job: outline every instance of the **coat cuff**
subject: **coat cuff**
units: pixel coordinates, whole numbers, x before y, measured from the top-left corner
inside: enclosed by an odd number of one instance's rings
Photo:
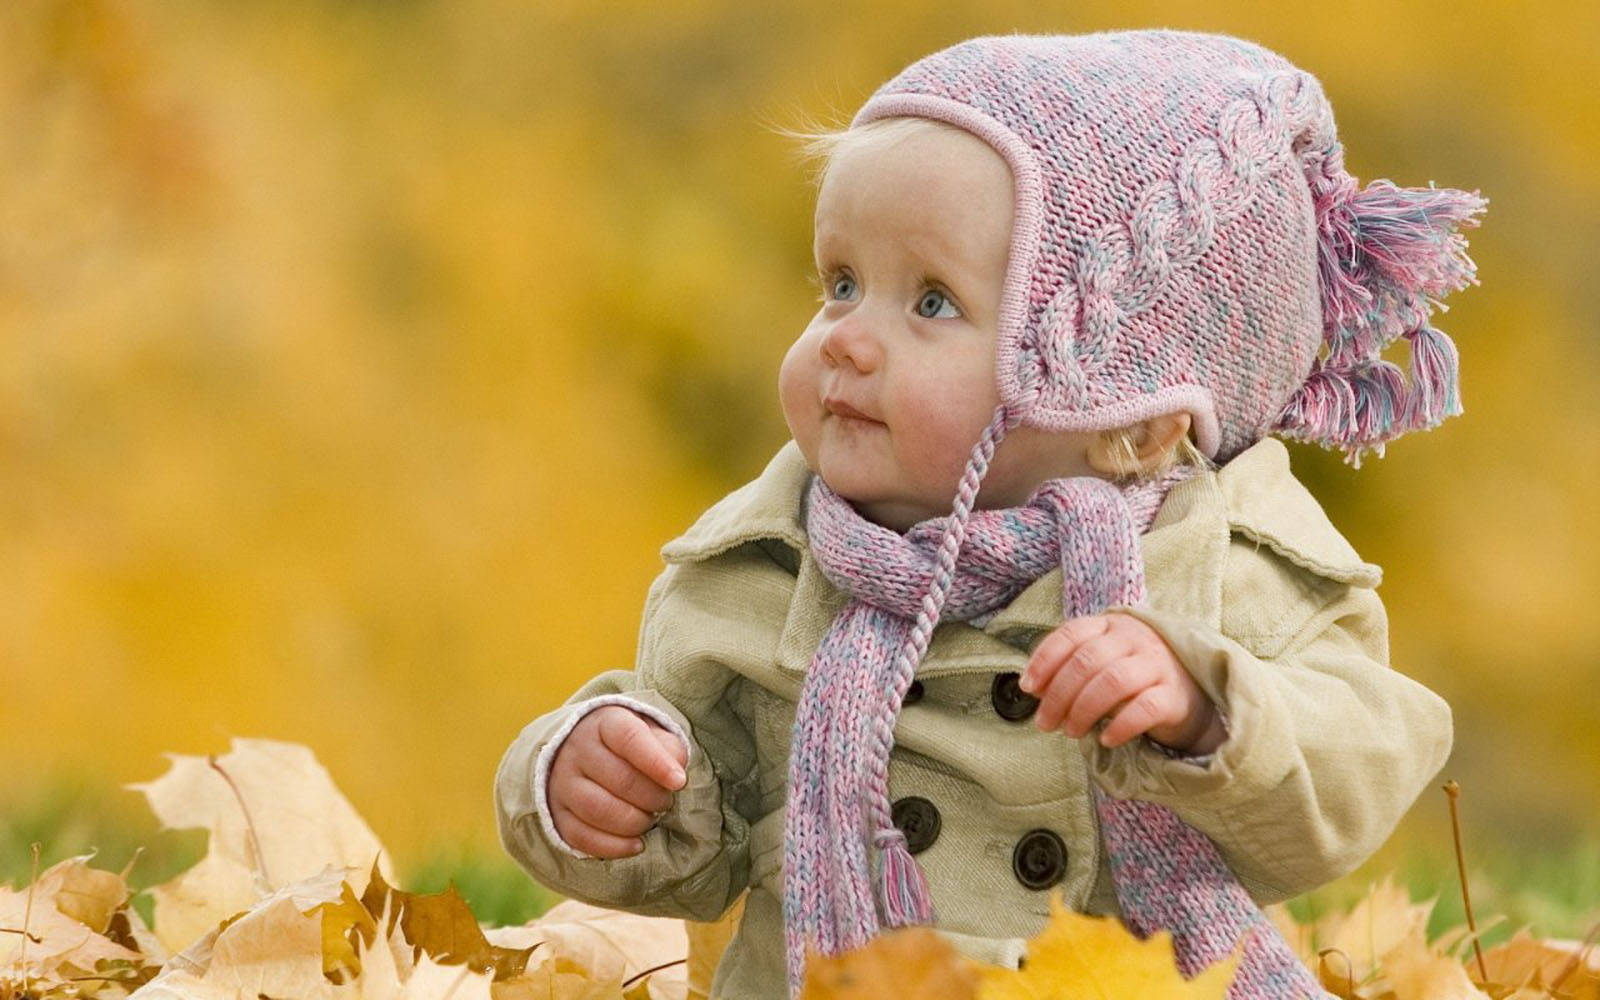
[[[1181,800],[1215,809],[1244,804],[1278,786],[1294,766],[1295,756],[1290,720],[1281,717],[1282,706],[1270,696],[1270,680],[1263,672],[1272,669],[1225,635],[1182,616],[1141,607],[1119,607],[1110,609],[1139,619],[1160,634],[1198,685],[1220,711],[1229,735],[1210,755],[1193,756],[1162,747],[1145,737],[1113,748],[1104,747],[1092,735],[1082,740],[1091,774],[1106,791],[1119,798],[1137,798],[1164,804]]]
[[[571,714],[540,751],[535,761],[534,786],[533,795],[541,828],[550,843],[569,856],[579,859],[590,859],[594,857],[568,844],[557,831],[547,799],[547,788],[551,767],[565,740],[586,716],[599,708],[615,705],[627,708],[652,720],[673,734],[683,744],[686,760],[692,751],[692,743],[677,721],[655,706],[626,695],[613,694],[598,696],[572,706]]]

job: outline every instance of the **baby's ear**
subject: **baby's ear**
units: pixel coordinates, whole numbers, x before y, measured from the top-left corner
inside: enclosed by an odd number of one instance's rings
[[[1144,476],[1162,467],[1190,429],[1192,418],[1186,411],[1159,416],[1128,427],[1103,432],[1090,443],[1087,461],[1095,471],[1116,479]]]

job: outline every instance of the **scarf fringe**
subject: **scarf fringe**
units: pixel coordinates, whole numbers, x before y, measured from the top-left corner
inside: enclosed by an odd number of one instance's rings
[[[890,827],[877,833],[874,840],[881,852],[880,898],[886,927],[895,928],[931,924],[934,920],[930,889],[924,874],[911,855],[904,835],[898,828]]]

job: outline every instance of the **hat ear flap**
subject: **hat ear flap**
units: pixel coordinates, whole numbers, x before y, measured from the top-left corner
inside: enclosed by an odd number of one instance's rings
[[[1362,189],[1344,169],[1338,143],[1324,155],[1312,157],[1308,167],[1318,230],[1318,264],[1326,356],[1314,363],[1311,375],[1277,418],[1274,429],[1288,436],[1345,450],[1346,460],[1358,465],[1363,450],[1382,452],[1383,443],[1407,431],[1426,429],[1459,412],[1458,353],[1450,339],[1427,323],[1432,308],[1448,309],[1436,298],[1478,282],[1462,229],[1475,226],[1488,201],[1476,192],[1434,188],[1401,188],[1386,180],[1375,180]],[[1410,381],[1379,354],[1402,335],[1411,349]]]

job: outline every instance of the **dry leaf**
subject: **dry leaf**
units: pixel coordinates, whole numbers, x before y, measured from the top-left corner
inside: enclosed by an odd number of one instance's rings
[[[862,948],[834,956],[811,954],[807,959],[805,984],[800,1000],[878,1000],[885,997],[912,997],[930,1000],[972,1000],[978,996],[979,974],[976,967],[935,931],[923,926],[884,932]]]
[[[1577,1000],[1600,1000],[1600,950],[1592,948],[1583,962],[1573,962],[1581,950],[1581,942],[1535,939],[1525,930],[1519,930],[1511,939],[1483,952],[1483,961],[1490,982],[1510,987],[1530,987],[1535,990],[1543,990],[1559,982],[1560,992]]]
[[[340,899],[343,888],[339,870],[326,868],[317,874],[280,889],[241,913],[230,915],[166,963],[161,975],[134,994],[144,1000],[146,990],[155,990],[155,996],[181,995],[191,979],[228,990],[235,989],[234,981],[246,981],[255,975],[298,984],[322,981],[322,920],[318,907]],[[274,996],[295,996],[299,994],[269,993]]]
[[[93,853],[62,860],[41,873],[34,885],[36,906],[40,898],[48,898],[59,911],[102,934],[107,931],[112,915],[124,906],[130,895],[126,882],[118,873],[88,867],[87,861],[93,857]]]
[[[532,947],[500,947],[489,940],[468,906],[452,886],[439,893],[423,895],[408,893],[391,887],[379,871],[374,870],[360,902],[367,912],[375,917],[390,913],[388,927],[397,921],[407,941],[440,962],[465,964],[476,971],[492,971],[496,980],[508,979],[522,973],[527,963]]]
[[[1177,969],[1170,933],[1162,930],[1141,941],[1114,918],[1086,916],[1067,909],[1057,894],[1051,898],[1052,917],[1043,931],[1030,942],[1024,967],[1018,970],[985,969],[979,997],[983,1000],[1108,1000],[1135,997],[1159,997],[1174,1000],[1223,1000],[1238,961],[1238,953],[1218,962],[1187,982]]]
[[[687,954],[687,937],[682,920],[641,916],[567,900],[550,909],[542,918],[521,927],[495,929],[488,932],[490,940],[504,947],[527,948],[537,946],[532,961],[541,964],[557,956],[567,958],[596,981],[619,983],[634,978],[647,970],[670,963],[678,963],[651,976],[651,995],[686,995],[676,984],[687,984],[683,962]]]
[[[440,1000],[445,997],[455,1000],[492,1000],[490,973],[476,972],[467,966],[440,964],[424,953],[411,964],[402,964],[396,952],[405,952],[403,937],[397,942],[393,939],[369,945],[363,936],[357,940],[357,962],[362,972],[351,981],[335,987],[327,987],[324,996],[329,1000]]]
[[[1420,929],[1382,956],[1383,974],[1396,1000],[1490,1000],[1490,995],[1477,987],[1468,976],[1462,965],[1450,957],[1429,948]]]
[[[690,1000],[709,1000],[711,986],[720,960],[738,927],[744,911],[747,895],[742,894],[723,916],[714,922],[685,922],[687,940],[686,997]]]
[[[309,997],[326,985],[322,970],[322,934],[320,917],[313,913],[302,913],[291,898],[283,895],[241,916],[221,932],[214,945],[205,981],[253,997]]]
[[[155,932],[168,949],[178,951],[230,915],[246,909],[271,890],[315,874],[328,865],[350,869],[351,882],[358,890],[365,886],[367,868],[375,862],[391,878],[387,856],[374,834],[334,785],[327,772],[304,746],[267,740],[234,739],[231,752],[217,759],[217,768],[204,757],[168,754],[173,766],[158,780],[126,786],[144,793],[153,811],[168,829],[202,827],[209,831],[208,855],[197,865],[168,883],[150,890],[155,903]]]
[[[132,994],[138,1000],[238,1000],[238,994],[229,989],[207,983],[201,978],[190,972],[179,970],[161,975]]]
[[[63,975],[94,973],[100,961],[121,961],[140,965],[145,957],[103,935],[111,918],[105,907],[110,899],[117,899],[110,909],[113,913],[126,900],[126,887],[119,875],[85,868],[84,862],[90,855],[64,859],[40,874],[31,891],[0,888],[0,927],[29,931],[27,941],[21,933],[0,933],[0,967],[19,980],[24,972],[31,978],[44,978],[64,969]]]
[[[1334,949],[1346,957],[1353,968],[1353,978],[1359,984],[1374,976],[1384,955],[1409,941],[1413,935],[1422,939],[1434,901],[1413,903],[1406,888],[1398,885],[1387,874],[1382,881],[1370,887],[1365,897],[1347,914],[1327,916],[1315,924],[1313,936],[1318,950]]]
[[[491,984],[492,1000],[624,1000],[620,979],[597,980],[585,969],[563,956],[556,956],[512,979]]]

